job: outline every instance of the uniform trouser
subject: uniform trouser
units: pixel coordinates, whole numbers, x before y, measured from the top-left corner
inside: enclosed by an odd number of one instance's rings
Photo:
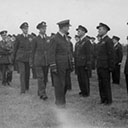
[[[7,82],[7,75],[8,65],[10,64],[0,64],[0,68],[2,77],[2,84],[6,84]]]
[[[13,71],[13,65],[11,64],[8,65],[7,77],[7,81],[8,83],[12,81]]]
[[[110,78],[110,71],[107,69],[102,68],[98,68],[97,70],[98,76],[99,86],[99,90],[102,104],[103,103],[112,103],[112,95],[111,91]]]
[[[90,94],[90,88],[89,75],[88,70],[86,70],[84,66],[80,66],[78,67],[77,68],[77,74],[79,86],[80,89],[82,94],[89,96]]]
[[[127,95],[128,93],[128,74],[125,74],[126,85],[127,91]]]
[[[36,72],[36,68],[34,67],[32,67],[32,71],[33,79],[36,79],[37,77]]]
[[[52,85],[54,88],[54,83],[53,80],[54,82],[53,75],[53,74],[51,70],[50,69],[51,79]]]
[[[95,70],[96,66],[96,59],[94,58],[92,58],[92,65],[91,63],[92,70]]]
[[[63,70],[65,69],[61,70],[57,70],[59,71],[57,73],[53,73],[53,79],[55,91],[55,104],[58,105],[65,105],[66,103],[65,94],[66,96],[67,89],[66,80],[67,70]]]
[[[66,84],[65,82],[67,89],[67,90],[71,90],[72,89],[71,78],[71,71],[69,70],[67,70],[66,75]]]
[[[19,60],[18,65],[20,75],[20,79],[21,89],[21,93],[25,93],[26,90],[29,90],[29,83],[30,73],[30,69],[29,62],[20,62]]]
[[[118,84],[120,84],[120,65],[116,65],[112,73],[112,77],[113,83]]]
[[[38,95],[41,96],[46,96],[46,86],[48,74],[48,66],[38,66],[40,67],[36,67],[36,73],[38,81]]]

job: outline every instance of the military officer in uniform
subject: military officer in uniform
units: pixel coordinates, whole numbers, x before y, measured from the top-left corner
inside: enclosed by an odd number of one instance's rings
[[[119,42],[120,38],[116,36],[113,36],[112,41],[113,39],[114,47],[114,60],[115,58],[114,62],[115,60],[115,65],[114,69],[112,73],[112,79],[114,84],[120,84],[120,69],[123,56],[122,46]]]
[[[126,84],[127,94],[128,96],[128,44],[127,46],[127,54],[125,64],[124,71]],[[128,35],[127,37],[127,42],[128,40]],[[128,26],[128,23],[127,24]]]
[[[98,32],[100,34],[98,35],[102,37],[101,38],[100,42],[97,45],[97,69],[99,85],[99,90],[101,99],[101,103],[105,104],[106,105],[110,105],[112,102],[112,96],[110,80],[110,73],[113,71],[114,67],[114,51],[112,39],[111,40],[107,34],[110,29],[111,28],[107,25],[103,23],[100,23],[98,27],[97,25]]]
[[[70,25],[69,20],[65,20],[58,23],[57,23],[59,27],[59,31],[51,41],[50,54],[49,63],[50,61],[50,67],[53,74],[53,79],[55,91],[55,101],[56,105],[61,107],[65,107],[66,101],[65,97],[67,89],[66,82],[66,78],[68,70],[71,69],[72,65],[71,66],[72,62],[71,53],[70,47],[66,38],[66,35],[69,30]]]
[[[78,79],[79,86],[80,90],[79,95],[83,97],[88,97],[90,94],[90,87],[89,74],[91,62],[91,43],[87,37],[86,38],[86,33],[88,32],[86,28],[84,26],[80,25],[79,25],[77,29],[76,28],[79,38],[80,36],[80,41],[76,43],[75,48],[75,66],[76,72]]]
[[[21,92],[21,94],[22,94],[29,90],[29,85],[30,69],[29,63],[30,59],[31,47],[32,40],[31,35],[28,34],[28,31],[29,27],[27,22],[23,22],[25,23],[21,24],[20,29],[21,29],[23,33],[18,35],[16,38],[15,44],[14,47],[14,61],[17,61],[20,75]]]
[[[31,64],[33,67],[34,65],[36,69],[36,73],[38,81],[38,94],[40,97],[40,99],[46,100],[48,98],[46,92],[47,77],[48,75],[48,54],[50,39],[51,38],[47,37],[46,33],[46,29],[47,27],[46,22],[42,21],[44,22],[42,22],[37,25],[37,29],[39,30],[39,35],[33,40],[32,45],[32,50],[31,61],[32,59]]]
[[[2,77],[2,83],[5,87],[8,83],[9,86],[7,74],[9,64],[11,63],[10,58],[11,52],[11,48],[7,41],[7,31],[5,30],[3,31],[1,31],[0,34],[2,38],[2,40],[0,42],[0,69]]]

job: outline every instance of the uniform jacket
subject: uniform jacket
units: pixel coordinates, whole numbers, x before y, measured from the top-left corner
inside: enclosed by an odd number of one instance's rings
[[[124,71],[125,74],[128,74],[128,45],[127,48],[127,55],[125,64]]]
[[[11,63],[10,60],[11,50],[9,46],[8,47],[8,42],[4,42],[3,40],[1,41],[0,42],[0,64],[7,64]]]
[[[112,39],[111,39],[107,36],[106,36],[102,39],[101,40],[97,45],[97,68],[106,68],[104,69],[108,68],[109,70],[113,70],[114,66],[114,49]]]
[[[31,35],[28,35],[28,37],[24,37],[24,35],[22,34],[20,35],[18,35],[15,42],[14,49],[14,60],[20,61],[23,62],[29,62],[30,58],[31,49],[32,41]]]
[[[76,43],[75,47],[75,51],[74,55],[75,59],[75,67],[82,66],[87,67],[85,68],[89,68],[91,64],[91,50],[92,46],[91,43],[87,37],[86,37],[80,41]]]
[[[52,40],[51,39],[50,53],[49,60],[51,69],[57,68],[59,70],[64,70],[72,68],[72,58],[71,47],[69,43],[66,39],[67,38],[61,37],[63,36],[59,33],[58,32]]]
[[[117,64],[121,63],[123,56],[122,46],[119,42],[115,47],[114,45],[114,55],[115,61],[115,65],[119,65]]]
[[[31,61],[32,65],[34,64],[34,66],[48,66],[48,57],[50,42],[50,38],[46,36],[46,37],[42,39],[40,35],[38,36],[33,40],[32,45]]]

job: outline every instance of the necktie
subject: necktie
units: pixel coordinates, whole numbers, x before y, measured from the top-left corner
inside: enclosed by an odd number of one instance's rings
[[[66,40],[66,36],[64,34],[63,38]]]

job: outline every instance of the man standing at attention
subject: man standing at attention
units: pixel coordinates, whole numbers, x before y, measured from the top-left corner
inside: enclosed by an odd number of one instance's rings
[[[98,27],[97,25],[98,32],[99,34],[97,35],[101,36],[101,40],[100,41],[97,45],[97,50],[98,48],[97,55],[97,69],[99,85],[99,90],[101,99],[101,103],[106,105],[110,105],[112,102],[111,83],[110,85],[110,72],[112,72],[114,68],[114,52],[112,38],[111,40],[107,34],[110,29],[106,24],[102,23],[100,23]]]
[[[80,41],[76,43],[75,48],[75,66],[76,72],[78,79],[79,86],[80,90],[79,95],[83,97],[88,97],[90,94],[90,87],[89,74],[91,63],[91,43],[87,37],[86,36],[87,31],[88,32],[87,30],[84,26],[80,25],[79,25],[77,29],[76,28],[79,37],[80,39]]]
[[[67,89],[66,85],[66,78],[68,71],[72,66],[71,59],[71,49],[68,42],[66,38],[66,35],[69,30],[70,22],[69,20],[65,20],[58,23],[57,23],[59,27],[59,31],[51,41],[50,56],[50,67],[53,74],[55,93],[55,100],[56,105],[61,107],[65,107],[66,101],[65,97]]]
[[[28,31],[29,27],[27,22],[23,22],[25,23],[21,24],[20,29],[22,30],[22,34],[20,34],[17,36],[16,41],[14,47],[14,61],[17,61],[18,62],[18,66],[20,74],[20,78],[21,90],[21,94],[22,94],[29,90],[29,85],[30,69],[29,62],[30,58],[31,48],[31,42],[32,40],[31,35],[28,34]]]
[[[121,64],[123,56],[123,53],[122,46],[119,42],[120,38],[116,36],[113,36],[112,41],[113,39],[114,47],[114,51],[115,65],[114,69],[112,73],[112,76],[113,84],[120,84],[120,74]]]

